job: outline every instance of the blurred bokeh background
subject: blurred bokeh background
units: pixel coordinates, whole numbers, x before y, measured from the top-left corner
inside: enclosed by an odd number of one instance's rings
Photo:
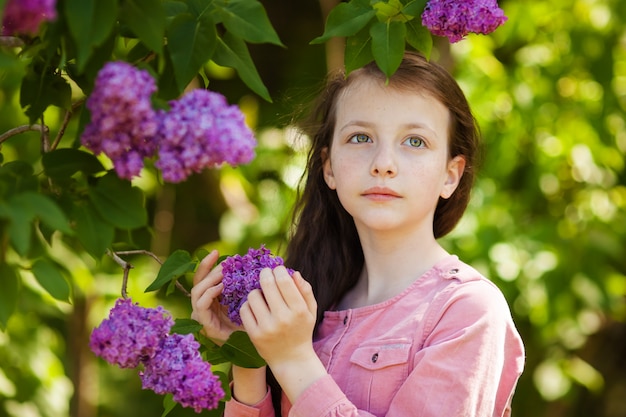
[[[431,58],[443,64],[456,76],[469,99],[483,132],[485,156],[468,212],[455,231],[443,240],[444,245],[493,280],[506,295],[527,348],[527,364],[514,398],[514,417],[626,417],[626,101],[626,2],[619,0],[500,0],[509,21],[489,37],[473,35],[455,45],[438,39]],[[219,248],[222,253],[242,253],[263,243],[280,255],[289,227],[291,206],[304,161],[304,138],[298,138],[290,122],[295,110],[308,102],[328,71],[341,63],[341,42],[310,46],[309,41],[322,33],[326,11],[336,4],[335,0],[263,1],[270,19],[286,47],[251,45],[251,54],[274,102],[269,103],[252,94],[231,70],[211,66],[210,89],[221,92],[243,109],[260,142],[256,159],[249,165],[206,172],[178,185],[159,185],[150,170],[134,183],[147,193],[152,233],[138,232],[133,238],[137,245],[164,257],[175,249]],[[92,328],[104,318],[120,293],[122,270],[107,257],[97,262],[88,256],[79,257],[56,246],[76,280],[72,305],[55,302],[33,281],[25,280],[18,310],[0,336],[0,417],[109,417],[162,415],[162,399],[149,391],[142,391],[137,373],[108,366],[89,351],[87,341]],[[146,306],[165,305],[177,318],[189,316],[189,302],[182,294],[144,293],[160,266],[150,257],[133,255],[128,292],[134,300]],[[0,72],[0,132],[28,122],[19,105],[19,69]],[[38,135],[33,132],[16,136],[1,144],[5,162],[13,159],[36,160],[40,157]],[[49,125],[61,124],[62,115],[51,108],[46,114]],[[76,138],[77,121],[68,125],[67,141]],[[170,416],[190,416],[196,413],[176,407]]]

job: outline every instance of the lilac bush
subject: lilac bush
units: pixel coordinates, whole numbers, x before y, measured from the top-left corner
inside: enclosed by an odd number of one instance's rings
[[[4,15],[2,21],[2,29],[1,34],[4,36],[11,36],[23,34],[34,35],[38,32],[41,24],[45,21],[51,21],[57,19],[56,4],[56,0],[7,0],[4,9]]]
[[[263,268],[274,268],[285,263],[280,256],[273,256],[270,251],[262,245],[259,249],[250,248],[246,255],[234,255],[226,258],[222,263],[223,285],[222,297],[220,300],[221,305],[228,306],[227,313],[231,321],[236,324],[242,324],[239,312],[242,305],[247,299],[248,295],[252,290],[260,288],[259,277],[260,273]],[[288,272],[293,273],[289,268]]]
[[[172,394],[175,402],[199,412],[204,409],[214,409],[225,396],[220,379],[212,373],[211,364],[203,360],[199,351],[200,345],[192,335],[169,334],[174,322],[170,314],[160,306],[154,309],[142,307],[128,299],[118,299],[108,318],[104,320],[91,334],[89,346],[94,353],[108,362],[123,368],[135,368],[142,364],[144,369],[140,373],[143,388],[152,390],[158,394]]]
[[[155,112],[152,107],[151,96],[156,90],[155,81],[149,73],[124,62],[108,62],[98,73],[92,93],[85,104],[91,113],[91,121],[85,128],[81,138],[82,144],[96,154],[102,152],[112,160],[117,174],[122,178],[131,179],[139,174],[144,165],[143,159],[154,155],[156,148],[155,136],[159,127]]]
[[[448,37],[450,42],[454,43],[463,39],[468,33],[489,34],[505,22],[507,18],[502,10],[498,7],[497,0],[429,0],[422,14],[422,24],[429,29],[430,32],[436,35]]]
[[[175,183],[183,181],[191,174],[200,172],[206,168],[215,167],[225,162],[234,165],[250,162],[254,157],[254,149],[256,141],[252,132],[245,123],[244,115],[236,105],[228,105],[225,97],[218,93],[200,89],[195,89],[179,99],[170,102],[170,111],[160,111],[159,117],[162,121],[158,134],[158,159],[155,166],[161,170],[165,181]]]

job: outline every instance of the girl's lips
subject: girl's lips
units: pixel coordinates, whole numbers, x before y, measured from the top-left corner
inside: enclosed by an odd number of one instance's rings
[[[366,190],[362,193],[363,196],[374,200],[380,200],[380,201],[393,199],[401,197],[400,195],[393,190],[385,187],[373,187]]]

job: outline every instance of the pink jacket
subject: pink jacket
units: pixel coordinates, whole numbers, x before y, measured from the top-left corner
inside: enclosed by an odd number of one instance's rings
[[[382,416],[393,417],[496,417],[509,416],[512,395],[524,365],[524,348],[503,295],[496,286],[455,256],[449,256],[427,272],[402,293],[383,303],[351,310],[326,312],[314,342],[314,348],[330,374],[314,383],[291,405],[284,395],[282,403],[283,416],[314,417]],[[225,416],[272,417],[274,412],[269,394],[256,406],[247,406],[232,400],[227,403]]]

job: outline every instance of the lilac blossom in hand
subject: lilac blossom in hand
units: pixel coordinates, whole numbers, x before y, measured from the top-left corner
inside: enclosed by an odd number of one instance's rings
[[[497,0],[429,0],[422,14],[422,23],[432,33],[439,36],[447,36],[451,44],[460,41],[469,33],[489,34],[505,22],[507,18],[502,10],[498,7]]]
[[[35,35],[39,30],[40,25],[45,21],[51,21],[57,19],[56,4],[56,0],[7,0],[4,10],[4,15],[2,21],[2,29],[1,34],[4,36],[12,36],[22,34]]]
[[[252,290],[260,288],[259,276],[262,269],[267,268],[272,269],[284,263],[282,258],[271,254],[270,250],[266,248],[262,245],[259,249],[250,248],[246,255],[234,255],[226,258],[222,263],[222,270],[223,278],[222,282],[224,286],[220,303],[228,308],[227,314],[232,322],[239,325],[242,324],[239,312],[241,307],[246,300],[248,295]],[[292,274],[293,270],[287,269]]]
[[[93,91],[85,104],[91,113],[91,121],[85,128],[80,140],[84,146],[97,154],[101,152],[105,154],[113,161],[114,167],[119,177],[129,179],[139,174],[144,165],[143,159],[154,155],[156,148],[155,136],[159,127],[155,112],[152,107],[151,96],[156,90],[156,83],[147,71],[138,69],[130,64],[116,61],[107,63],[100,71],[96,79]]]
[[[180,99],[169,102],[171,107],[168,112],[160,111],[159,116],[162,122],[159,132],[158,160],[154,165],[161,170],[165,181],[173,183],[181,182],[193,173],[198,173],[207,168],[215,167],[225,162],[234,165],[250,162],[254,157],[255,138],[249,127],[245,124],[244,115],[236,105],[228,105],[225,97],[218,93],[199,88],[188,93]]]
[[[98,356],[110,363],[123,368],[135,368],[143,361],[147,360],[154,356],[160,348],[161,341],[167,336],[175,321],[160,305],[156,308],[145,308],[132,303],[131,299],[117,299],[115,306],[111,309],[108,319],[103,320],[101,324],[92,331],[89,344],[91,350]]]

